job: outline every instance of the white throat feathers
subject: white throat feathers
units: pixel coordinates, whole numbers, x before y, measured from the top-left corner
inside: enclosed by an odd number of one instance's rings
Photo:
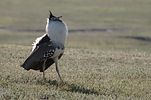
[[[52,21],[48,19],[50,18],[47,18],[46,31],[46,35],[47,33],[49,37],[52,41],[60,43],[64,45],[65,43],[66,38],[68,34],[68,29],[66,25],[62,20],[62,22],[60,21]]]

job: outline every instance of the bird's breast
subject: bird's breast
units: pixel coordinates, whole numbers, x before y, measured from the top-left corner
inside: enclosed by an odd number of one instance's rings
[[[52,41],[54,41],[64,44],[67,36],[68,34],[68,30],[66,24],[62,22],[56,21],[52,21],[48,23],[47,22],[46,28],[46,32]]]

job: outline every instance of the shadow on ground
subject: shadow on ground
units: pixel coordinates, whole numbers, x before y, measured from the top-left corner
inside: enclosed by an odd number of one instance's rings
[[[62,83],[64,84],[60,84],[55,80],[49,80],[46,82],[50,85],[53,85],[57,87],[58,89],[59,87],[62,91],[75,92],[76,93],[89,94],[101,95],[99,92],[94,89],[89,89],[79,85],[75,84],[71,83],[73,84],[70,84],[66,82]]]

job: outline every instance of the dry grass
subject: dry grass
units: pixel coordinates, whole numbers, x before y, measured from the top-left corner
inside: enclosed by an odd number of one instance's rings
[[[63,86],[57,88],[57,82],[58,84],[57,75],[55,71],[54,65],[49,68],[46,73],[47,82],[43,82],[41,73],[32,70],[28,72],[21,68],[19,66],[29,54],[31,46],[26,46],[28,43],[21,42],[25,45],[7,43],[9,44],[1,44],[0,47],[0,58],[1,62],[0,64],[1,68],[0,75],[0,97],[3,99],[40,99],[44,98],[55,99],[90,99],[88,100],[95,99],[149,99],[151,98],[151,93],[150,89],[151,85],[151,72],[150,74],[151,68],[151,58],[150,51],[144,51],[142,47],[138,47],[134,50],[137,45],[136,43],[131,41],[132,44],[127,45],[132,49],[121,49],[122,47],[119,48],[119,46],[115,47],[106,46],[101,44],[97,44],[94,42],[89,42],[87,41],[98,41],[100,37],[96,36],[94,39],[92,38],[89,40],[89,36],[86,34],[84,40],[80,40],[81,36],[70,34],[65,54],[60,61],[60,70],[62,75],[65,82]],[[130,46],[134,44],[136,45],[133,49],[132,46]],[[76,39],[79,42],[75,43]],[[24,33],[27,34],[27,38],[29,33]],[[76,45],[80,42],[80,45]],[[119,44],[123,45],[122,42]],[[89,45],[84,45],[88,43]],[[92,44],[94,48],[91,47]],[[125,44],[125,48],[127,47]],[[102,45],[102,49],[100,49]]]

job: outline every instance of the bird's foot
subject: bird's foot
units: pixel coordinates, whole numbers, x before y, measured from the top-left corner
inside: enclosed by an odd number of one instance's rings
[[[57,84],[57,89],[59,87],[63,87],[65,85],[65,81],[64,83],[61,79]]]
[[[46,78],[42,79],[45,81],[46,81]]]
[[[43,77],[43,82],[45,83],[47,81],[45,77]]]

